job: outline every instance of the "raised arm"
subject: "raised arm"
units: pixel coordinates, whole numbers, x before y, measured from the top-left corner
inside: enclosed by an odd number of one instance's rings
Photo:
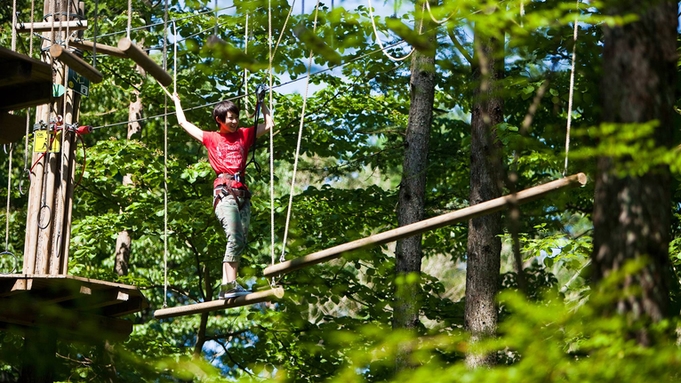
[[[261,105],[264,117],[264,123],[260,123],[257,127],[256,136],[259,137],[267,132],[274,127],[274,122],[270,111],[264,102]]]
[[[172,100],[174,101],[178,123],[187,133],[198,141],[203,143],[203,131],[199,128],[187,120],[183,111],[179,97],[176,93],[172,96]]]

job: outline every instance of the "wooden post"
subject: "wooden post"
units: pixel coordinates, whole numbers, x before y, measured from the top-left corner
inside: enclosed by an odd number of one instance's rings
[[[132,59],[149,73],[161,84],[167,87],[171,85],[173,80],[170,75],[155,62],[129,39],[124,37],[118,41],[118,48],[125,53],[128,57]]]
[[[263,291],[256,292],[243,296],[222,300],[216,300],[176,307],[161,309],[155,311],[153,316],[157,319],[161,319],[184,315],[196,314],[229,308],[244,306],[271,300],[277,298],[281,299],[284,295],[284,290],[280,286],[272,289]]]
[[[317,252],[298,258],[280,263],[267,267],[264,271],[264,277],[271,277],[330,260],[340,257],[344,253],[360,249],[384,244],[442,227],[454,224],[505,209],[511,203],[521,204],[533,201],[561,188],[581,186],[587,182],[586,174],[581,173],[567,177],[521,191],[516,194],[504,196],[465,208],[391,230]]]
[[[48,137],[46,146],[48,150],[33,153],[31,184],[29,192],[28,212],[24,258],[24,274],[67,274],[67,259],[70,240],[70,222],[72,203],[75,142],[76,134],[70,130],[72,124],[77,120],[80,95],[68,88],[64,95],[54,100],[54,104],[39,107],[36,116],[36,121],[49,125],[47,131],[54,135],[55,128],[59,132],[54,138]],[[59,30],[47,31],[43,48],[50,48],[50,52],[65,63],[75,64],[81,71],[88,72],[91,81],[101,81],[101,74],[78,57],[57,45],[51,45],[50,41],[65,40],[65,35],[58,36]],[[77,13],[79,9],[73,8],[73,2],[66,0],[53,0],[44,4],[44,14],[48,16],[49,23],[55,9],[67,9],[69,15]],[[56,66],[52,82],[66,85],[68,66]],[[53,139],[55,143],[55,151],[50,144]],[[47,57],[46,62],[52,61]]]
[[[30,33],[32,29],[34,33],[39,33],[50,32],[54,30],[60,30],[58,29],[66,30],[67,28],[71,31],[79,30],[83,30],[87,29],[88,25],[87,20],[73,20],[71,21],[56,21],[53,23],[52,21],[44,22],[36,22],[32,24],[32,28],[30,23],[21,23],[17,24],[15,28],[17,32]]]

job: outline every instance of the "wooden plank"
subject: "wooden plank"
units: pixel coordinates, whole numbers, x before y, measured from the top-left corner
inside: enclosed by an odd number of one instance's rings
[[[69,31],[85,30],[88,28],[88,24],[87,20],[72,20],[70,21],[57,21],[26,23],[17,23],[15,28],[17,32],[24,33],[29,33],[32,31],[35,33],[39,33],[63,30],[64,32],[68,27]]]
[[[53,58],[58,59],[89,80],[94,83],[100,83],[104,76],[95,68],[90,65],[81,58],[60,45],[55,44],[50,47],[50,53]]]
[[[4,87],[33,81],[32,76],[32,70],[33,66],[31,62],[17,59],[3,59],[0,63],[0,87]]]
[[[102,289],[93,291],[92,289],[87,289],[90,290],[86,292],[80,291],[88,297],[84,297],[74,302],[75,307],[81,310],[87,310],[89,311],[105,307],[127,302],[130,300],[130,295],[126,292],[116,289]]]
[[[216,300],[183,306],[161,309],[155,311],[153,316],[157,319],[161,319],[184,315],[196,314],[253,304],[278,298],[284,297],[284,290],[280,286],[272,289],[263,291],[255,292],[244,296],[222,300]]]
[[[69,45],[77,48],[82,50],[86,50],[92,52],[96,51],[97,55],[102,54],[122,58],[128,58],[128,56],[121,50],[116,47],[114,47],[98,43],[95,45],[92,41],[78,40],[70,40]]]
[[[504,196],[435,217],[387,231],[317,252],[298,258],[273,265],[266,268],[263,273],[266,278],[297,270],[304,267],[313,265],[335,259],[348,252],[364,248],[376,246],[388,243],[442,227],[454,224],[502,210],[514,203],[521,204],[533,201],[562,188],[581,186],[585,184],[587,179],[585,174],[580,173],[521,191],[513,195]]]
[[[144,52],[130,40],[126,38],[121,38],[118,43],[118,48],[155,78],[159,83],[166,87],[171,85],[173,80],[170,75],[155,62]]]

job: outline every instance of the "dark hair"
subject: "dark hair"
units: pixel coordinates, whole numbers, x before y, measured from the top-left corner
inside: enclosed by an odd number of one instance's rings
[[[216,117],[221,121],[225,121],[226,116],[229,111],[239,116],[240,110],[239,106],[228,100],[224,100],[226,101],[222,101],[215,105],[212,115],[214,121]]]

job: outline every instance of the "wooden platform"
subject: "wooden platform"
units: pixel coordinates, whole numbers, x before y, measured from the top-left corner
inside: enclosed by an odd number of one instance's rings
[[[126,340],[132,330],[132,322],[119,317],[141,311],[148,306],[147,300],[136,287],[122,284],[67,275],[36,275],[10,274],[0,276],[0,328],[18,327],[37,327],[52,328],[69,339],[96,340]]]
[[[0,130],[0,144],[15,142],[25,135],[25,118],[18,118],[7,113],[7,111],[31,107],[51,102],[53,75],[50,65],[0,46],[0,122],[3,126]]]
[[[14,110],[44,104],[49,102],[52,94],[52,85],[53,79],[51,67],[46,63],[15,52],[0,46],[0,110]]]

